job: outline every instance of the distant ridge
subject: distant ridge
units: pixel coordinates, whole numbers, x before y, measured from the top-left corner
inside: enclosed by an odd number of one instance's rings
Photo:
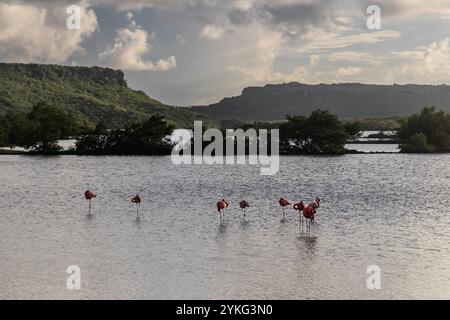
[[[215,104],[193,107],[192,110],[206,114],[217,119],[235,119],[243,121],[255,120],[264,121],[274,121],[283,120],[287,114],[296,115],[300,114],[305,115],[317,109],[328,110],[343,118],[349,118],[404,117],[419,111],[422,107],[434,105],[439,109],[450,112],[450,86],[444,85],[433,86],[429,85],[371,85],[354,83],[310,85],[292,82],[284,84],[245,88],[240,96],[230,98],[226,98]]]
[[[0,115],[17,112],[29,112],[34,104],[41,101],[62,108],[68,112],[80,123],[93,126],[96,122],[103,121],[109,127],[123,127],[128,121],[142,121],[157,113],[162,115],[170,122],[178,127],[192,128],[193,120],[204,117],[194,113],[190,110],[168,106],[147,96],[144,92],[133,90],[128,87],[122,71],[98,67],[88,67],[32,64],[20,64],[0,63]]]

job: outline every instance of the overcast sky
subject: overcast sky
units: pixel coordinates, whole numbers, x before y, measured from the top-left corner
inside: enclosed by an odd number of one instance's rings
[[[140,0],[133,1],[93,0],[52,1],[48,0],[28,1],[4,0],[0,2],[0,62],[57,63],[71,65],[104,66],[123,70],[130,86],[139,89],[168,104],[181,105],[213,103],[225,97],[239,95],[245,86],[287,82],[318,83],[353,82],[384,84],[403,83],[435,84],[450,83],[450,0],[391,0],[387,1],[353,0]],[[374,3],[381,8],[381,30],[369,30],[367,26],[367,8]],[[71,30],[66,26],[68,6],[74,4],[81,8],[81,30]]]

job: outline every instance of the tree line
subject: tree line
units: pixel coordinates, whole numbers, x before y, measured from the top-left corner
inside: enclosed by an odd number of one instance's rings
[[[86,155],[163,155],[171,153],[173,145],[169,138],[175,128],[168,124],[164,117],[160,115],[151,116],[148,120],[141,123],[130,123],[122,129],[108,130],[104,123],[98,123],[95,129],[81,127],[72,116],[61,109],[42,103],[38,103],[32,108],[31,112],[12,114],[0,117],[0,146],[19,146],[35,153],[61,153],[61,148],[58,144],[58,140],[71,136],[76,136],[75,149],[69,152],[76,154]],[[343,122],[336,116],[328,111],[316,110],[308,116],[287,116],[286,121],[280,125],[272,126],[268,129],[278,128],[280,133],[280,154],[310,154],[337,155],[346,153],[345,145],[350,140],[356,140],[360,136],[361,130],[359,122]],[[450,152],[450,115],[440,111],[436,111],[434,107],[426,107],[419,114],[415,114],[402,122],[397,135],[401,142],[400,147],[402,152]],[[261,124],[256,124],[240,127],[244,130],[252,129],[261,129]]]

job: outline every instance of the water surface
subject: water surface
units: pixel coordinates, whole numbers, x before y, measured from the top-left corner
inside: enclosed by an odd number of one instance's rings
[[[84,157],[70,156],[50,157],[0,156],[0,298],[61,299],[311,299],[345,299],[450,298],[450,155],[419,155],[377,154],[373,155],[348,155],[337,157],[281,157],[280,174],[270,177],[260,176],[258,166],[176,166],[171,164],[170,157]],[[323,201],[310,237],[299,233],[297,215],[290,210],[287,221],[283,223],[277,201],[281,195],[293,200],[311,200],[319,194]],[[79,264],[82,274],[82,289],[74,292],[66,288],[66,267]],[[371,291],[366,288],[366,268],[377,264],[382,270],[381,290]],[[227,222],[221,225],[214,204],[225,196],[232,206],[226,214]],[[88,187],[99,194],[93,203],[93,216],[88,216],[88,205],[82,194]],[[248,212],[248,222],[244,223],[237,203],[244,198],[253,206]],[[129,198],[138,192],[142,195],[141,219],[136,220],[136,210]]]

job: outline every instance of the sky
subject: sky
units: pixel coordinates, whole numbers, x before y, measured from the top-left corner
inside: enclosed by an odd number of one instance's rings
[[[214,103],[226,97],[239,95],[245,87],[298,81],[306,84],[351,82],[378,84],[450,84],[450,0],[206,0],[70,0],[36,0],[32,1],[2,0],[0,4],[0,62],[39,63],[109,67],[123,70],[129,85],[167,104],[184,106]]]

